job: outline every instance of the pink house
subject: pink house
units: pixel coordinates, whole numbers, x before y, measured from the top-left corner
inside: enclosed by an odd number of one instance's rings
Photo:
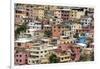
[[[74,61],[79,61],[80,59],[80,54],[81,56],[80,52],[80,48],[78,47],[74,47],[73,50],[74,55],[75,53],[74,57]]]
[[[72,54],[71,58],[72,58],[73,61],[79,61],[80,59],[80,54],[81,56],[80,51],[80,47],[74,46],[71,44],[59,44],[58,49],[57,47],[56,51],[58,54],[60,53],[67,52],[69,51],[71,55]]]
[[[49,20],[47,19],[43,19],[45,20],[42,20],[43,25],[48,25],[49,24]]]
[[[27,49],[32,47],[32,41],[31,43],[32,39],[28,38],[18,38],[15,42],[15,47],[19,48],[23,48]]]
[[[58,48],[56,50],[57,53],[60,53],[65,51],[65,52],[69,50],[72,45],[70,44],[59,44]]]
[[[27,64],[27,58],[29,57],[29,53],[24,51],[16,51],[15,56],[15,57],[14,61],[16,65],[20,65]]]

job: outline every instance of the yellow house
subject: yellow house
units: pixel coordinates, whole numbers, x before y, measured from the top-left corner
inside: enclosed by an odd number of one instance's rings
[[[83,11],[78,11],[76,14],[76,18],[78,19],[82,18],[80,17],[85,15],[85,12]]]
[[[76,17],[77,11],[73,10],[71,10],[69,15],[70,17],[70,19],[75,19]]]
[[[36,8],[35,6],[34,10],[33,15],[34,13],[34,17],[38,17],[39,19],[43,19],[44,17],[44,9],[42,8]]]
[[[80,19],[82,15],[83,17],[85,14],[85,12],[84,11],[72,10],[70,12],[70,19]]]
[[[75,41],[75,39],[70,37],[65,36],[61,36],[60,39],[60,43],[64,44],[68,44],[76,42]]]
[[[38,15],[39,19],[43,19],[44,17],[44,9],[39,9]]]
[[[71,57],[70,53],[63,53],[65,54],[59,53],[61,54],[57,54],[57,56],[60,60],[61,63],[66,62],[70,62],[72,60]]]

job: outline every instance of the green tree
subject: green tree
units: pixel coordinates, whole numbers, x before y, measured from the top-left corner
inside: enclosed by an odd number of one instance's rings
[[[58,57],[54,54],[51,54],[49,58],[50,63],[58,63],[59,61]]]
[[[79,37],[79,33],[75,33],[75,35],[73,37],[78,39]]]
[[[45,37],[51,37],[52,36],[52,32],[50,31],[45,31],[44,34]]]
[[[27,23],[24,23],[18,27],[15,31],[15,38],[17,38],[20,34],[22,32],[26,32],[27,27]]]

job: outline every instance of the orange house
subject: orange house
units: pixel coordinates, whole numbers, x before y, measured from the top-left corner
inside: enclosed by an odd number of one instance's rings
[[[59,24],[55,25],[53,25],[52,28],[52,36],[55,37],[60,37],[61,33],[62,33],[61,29],[61,25]]]

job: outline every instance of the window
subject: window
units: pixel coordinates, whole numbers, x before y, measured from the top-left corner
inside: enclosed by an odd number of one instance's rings
[[[61,58],[62,60],[64,59],[62,58]]]
[[[21,43],[16,44],[19,46],[21,46]]]
[[[56,31],[55,29],[54,32]]]
[[[55,26],[54,27],[55,29]]]
[[[66,16],[68,15],[63,15]]]
[[[71,43],[73,43],[72,40]]]
[[[60,25],[58,28],[60,29]]]
[[[40,52],[43,53],[43,51]]]
[[[31,62],[34,63],[34,61]]]
[[[47,57],[47,55],[43,55],[46,57]]]
[[[45,53],[47,52],[46,50]]]
[[[18,51],[15,52],[18,53]]]
[[[40,50],[40,48],[35,48],[38,50]]]
[[[37,54],[40,52],[31,52]]]
[[[71,36],[71,31],[70,34]]]
[[[64,35],[64,32],[62,32],[62,35]]]
[[[28,34],[30,32],[28,29]]]
[[[35,34],[38,35],[39,35],[39,33]]]
[[[16,59],[16,62],[18,62],[18,59]]]
[[[37,63],[39,63],[38,59],[36,62]]]
[[[19,56],[22,57],[22,55]]]
[[[27,62],[27,58],[25,61]]]
[[[18,57],[18,55],[15,56]]]
[[[30,63],[30,60],[29,61]]]
[[[43,57],[42,54],[41,57]]]
[[[58,47],[61,48],[61,46]]]
[[[18,17],[16,14],[15,17]]]
[[[22,62],[22,60],[19,61]]]
[[[37,29],[39,28],[38,26]]]
[[[63,43],[66,44],[66,42]]]

